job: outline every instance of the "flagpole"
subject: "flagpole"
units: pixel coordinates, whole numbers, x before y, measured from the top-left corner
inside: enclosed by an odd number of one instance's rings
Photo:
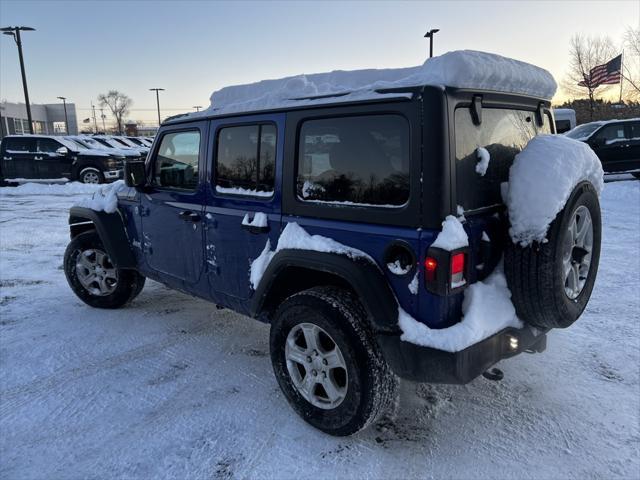
[[[623,73],[623,64],[624,50],[622,50],[621,56],[620,75],[620,88],[619,103],[622,104],[623,83],[624,78]]]

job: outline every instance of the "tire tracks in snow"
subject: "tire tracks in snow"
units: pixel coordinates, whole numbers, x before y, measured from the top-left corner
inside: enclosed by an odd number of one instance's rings
[[[210,327],[210,320],[207,318],[196,323],[193,328],[185,334],[181,333],[172,334],[157,342],[145,344],[127,351],[102,360],[91,362],[79,367],[61,370],[45,377],[37,379],[25,384],[0,392],[0,419],[7,420],[11,418],[17,408],[25,404],[36,401],[43,396],[48,396],[51,390],[77,381],[89,376],[95,375],[116,367],[151,356],[178,344],[193,341],[195,335],[202,333]]]

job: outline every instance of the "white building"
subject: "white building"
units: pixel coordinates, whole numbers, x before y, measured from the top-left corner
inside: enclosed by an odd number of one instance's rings
[[[62,103],[56,103],[54,104],[31,104],[31,111],[34,130],[35,134],[67,134],[76,135],[78,132],[78,126],[76,110],[74,103],[67,103],[66,106],[68,122],[68,132],[65,131],[65,118],[64,107]],[[0,105],[0,117],[1,137],[10,134],[29,134],[29,127],[27,118],[26,105],[23,103],[18,103],[2,102]]]

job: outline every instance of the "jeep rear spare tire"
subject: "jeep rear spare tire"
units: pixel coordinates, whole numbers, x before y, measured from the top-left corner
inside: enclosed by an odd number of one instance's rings
[[[505,272],[513,303],[519,318],[534,326],[545,328],[567,328],[583,313],[592,292],[598,268],[601,242],[601,215],[597,192],[590,182],[585,181],[578,184],[571,193],[565,205],[550,225],[545,241],[524,246],[508,241],[505,253]]]

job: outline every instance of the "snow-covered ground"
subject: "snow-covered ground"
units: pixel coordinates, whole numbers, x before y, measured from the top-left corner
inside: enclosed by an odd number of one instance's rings
[[[268,355],[268,327],[150,282],[129,308],[117,311],[94,310],[81,303],[68,288],[62,269],[62,255],[68,239],[66,208],[79,201],[81,195],[62,196],[58,190],[0,188],[0,478],[297,478],[640,478],[640,182],[623,179],[605,185],[602,199],[604,226],[602,257],[597,284],[585,315],[571,328],[551,333],[547,351],[541,355],[523,355],[499,364],[506,377],[500,384],[480,378],[465,386],[418,385],[404,382],[398,414],[351,438],[332,438],[313,429],[294,414],[276,385]]]

